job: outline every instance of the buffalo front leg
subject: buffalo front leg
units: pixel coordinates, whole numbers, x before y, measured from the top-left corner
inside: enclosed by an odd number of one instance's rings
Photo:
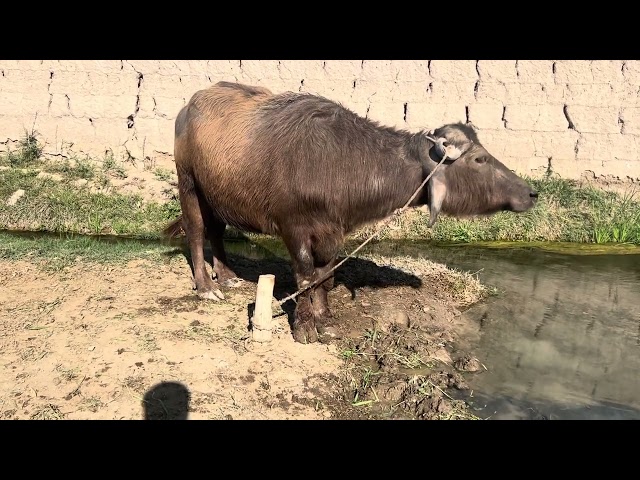
[[[183,173],[179,179],[179,190],[181,207],[183,218],[183,225],[189,246],[192,260],[194,275],[194,279],[198,296],[204,299],[218,300],[223,299],[222,293],[216,288],[211,278],[207,273],[204,258],[204,249],[205,227],[201,205],[195,186],[193,179],[189,174]]]
[[[226,287],[235,287],[240,285],[242,281],[229,266],[229,264],[224,246],[223,237],[227,225],[211,217],[207,223],[207,236],[211,245],[213,256],[213,270],[219,284]]]
[[[324,266],[315,268],[315,277],[320,283],[311,290],[311,303],[312,309],[315,319],[316,329],[322,342],[327,342],[341,337],[334,321],[334,317],[329,306],[328,299],[328,293],[334,286],[335,279],[334,272],[330,271],[336,265],[336,259],[335,257]]]
[[[311,292],[307,289],[297,297],[292,328],[293,337],[295,341],[304,344],[318,342],[318,335],[316,329],[315,318],[311,302]],[[315,276],[315,272],[313,260],[311,253],[311,246],[309,241],[295,241],[284,236],[285,243],[292,258],[292,265],[298,289],[308,287],[313,281]]]

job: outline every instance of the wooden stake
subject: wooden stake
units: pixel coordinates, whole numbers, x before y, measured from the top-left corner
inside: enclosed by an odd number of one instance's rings
[[[262,343],[271,341],[272,337],[272,307],[273,291],[275,283],[275,276],[271,274],[259,276],[257,287],[254,315],[252,319],[252,337],[253,341]]]

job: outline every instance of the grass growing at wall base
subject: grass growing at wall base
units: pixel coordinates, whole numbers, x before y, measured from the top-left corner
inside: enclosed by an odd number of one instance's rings
[[[64,232],[70,233],[132,235],[155,238],[166,223],[180,214],[179,202],[175,199],[164,203],[144,202],[142,196],[101,191],[97,192],[89,188],[88,180],[104,188],[110,183],[109,177],[126,178],[126,170],[109,153],[103,160],[93,161],[88,158],[73,158],[71,162],[67,159],[63,161],[47,161],[42,156],[43,149],[35,132],[25,132],[25,136],[18,144],[18,148],[0,155],[0,229]],[[19,190],[24,191],[22,196],[11,206],[7,201]]]
[[[522,241],[530,242],[543,241],[585,243],[627,243],[640,244],[640,202],[632,190],[622,194],[591,187],[582,187],[572,180],[553,178],[527,179],[539,193],[539,202],[531,211],[521,214],[502,212],[490,217],[459,219],[441,216],[432,229],[427,228],[429,215],[419,210],[414,210],[404,215],[378,238],[384,239],[399,238],[415,239],[420,238],[448,242]],[[372,232],[370,227],[356,234],[356,238],[364,238]]]
[[[135,195],[96,193],[86,188],[78,187],[69,181],[57,181],[47,178],[37,178],[38,171],[10,170],[0,171],[0,228],[41,231],[68,232],[90,234],[146,235],[157,236],[156,232],[169,221],[180,214],[179,204],[176,200],[164,203],[145,203],[140,196]],[[7,199],[15,192],[21,189],[26,193],[12,206],[7,205]]]
[[[0,156],[0,207],[0,229],[20,229],[97,234],[101,233],[134,235],[155,238],[166,224],[180,214],[179,202],[175,199],[164,203],[144,202],[141,197],[129,194],[93,192],[74,183],[77,179],[98,178],[106,172],[122,175],[113,159],[105,159],[102,170],[96,171],[90,162],[78,161],[72,166],[65,164],[53,166],[41,159],[42,149],[32,135],[26,135],[17,150]],[[432,229],[427,228],[428,214],[416,209],[409,210],[380,234],[379,239],[407,238],[451,242],[506,241],[543,241],[589,243],[630,243],[640,245],[640,200],[632,193],[620,194],[591,187],[581,187],[574,181],[556,178],[530,179],[540,196],[538,204],[532,211],[522,214],[503,212],[490,217],[458,220],[443,215]],[[38,177],[38,170],[54,171],[63,178],[59,181]],[[13,205],[6,205],[10,196],[21,189],[26,193]],[[373,231],[369,226],[351,236],[356,239],[364,239]],[[239,236],[239,232],[231,228],[226,231],[229,237]]]

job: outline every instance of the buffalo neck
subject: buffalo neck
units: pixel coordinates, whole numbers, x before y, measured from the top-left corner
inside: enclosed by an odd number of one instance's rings
[[[355,176],[358,188],[351,190],[349,214],[353,226],[385,218],[396,210],[403,207],[430,172],[430,165],[420,152],[427,152],[431,144],[423,135],[411,133],[407,131],[386,127],[379,127],[375,136],[369,137],[372,142],[368,144],[365,171],[360,177]],[[427,202],[427,189],[425,185],[408,206],[417,206]]]

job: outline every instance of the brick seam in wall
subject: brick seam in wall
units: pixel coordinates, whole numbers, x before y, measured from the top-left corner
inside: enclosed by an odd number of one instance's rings
[[[445,60],[399,61],[358,60],[352,61],[128,61],[0,61],[0,119],[5,146],[20,138],[22,125],[29,129],[34,118],[50,146],[47,154],[66,155],[66,145],[59,144],[59,137],[73,141],[76,151],[100,153],[110,148],[127,157],[171,156],[173,148],[173,121],[180,105],[185,103],[196,90],[223,79],[263,85],[275,92],[286,90],[314,92],[338,101],[365,117],[387,125],[413,130],[434,128],[445,122],[457,120],[476,124],[480,138],[491,151],[521,172],[556,173],[576,179],[588,171],[598,176],[614,175],[622,179],[640,179],[640,164],[635,152],[640,126],[640,62],[635,60],[613,61]],[[135,100],[134,109],[124,113],[128,102]],[[73,83],[73,73],[78,72],[78,83]]]

